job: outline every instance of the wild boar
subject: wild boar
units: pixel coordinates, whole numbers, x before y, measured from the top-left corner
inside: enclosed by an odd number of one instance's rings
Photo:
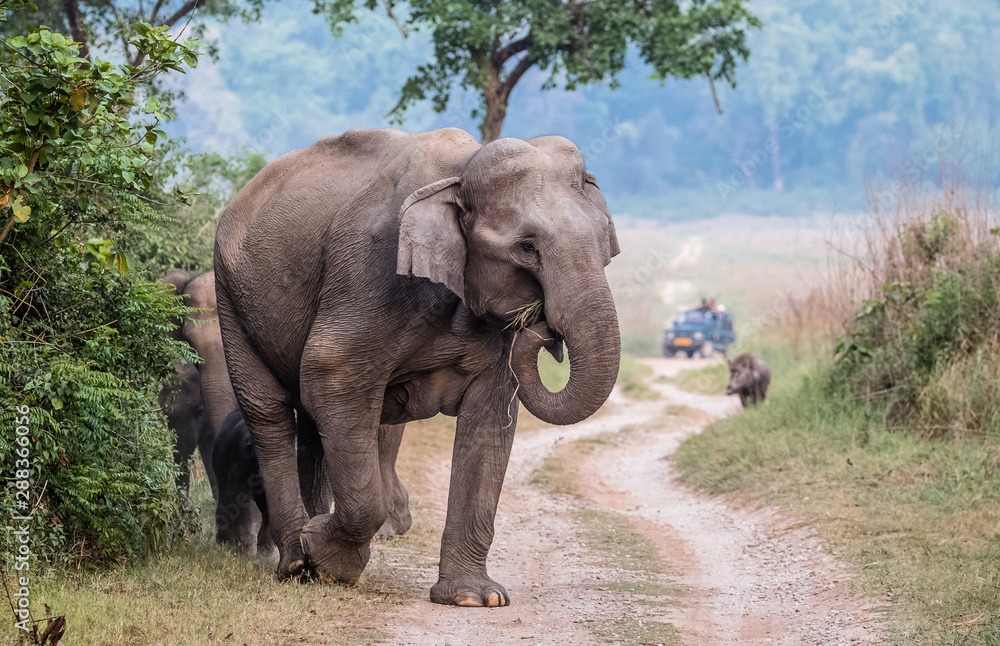
[[[730,380],[726,389],[726,395],[739,394],[743,407],[755,405],[765,399],[767,390],[771,379],[771,371],[765,362],[759,357],[748,352],[744,352],[728,363],[730,374]]]

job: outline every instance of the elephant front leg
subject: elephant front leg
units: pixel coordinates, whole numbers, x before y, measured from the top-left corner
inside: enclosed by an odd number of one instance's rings
[[[310,563],[324,582],[352,585],[357,582],[370,557],[370,541],[388,516],[387,498],[383,491],[378,456],[378,433],[382,390],[378,389],[359,399],[356,393],[325,391],[321,396],[303,400],[319,428],[329,475],[333,484],[334,512],[317,515],[309,520],[301,534],[302,547]]]
[[[391,539],[408,531],[412,524],[412,519],[409,509],[408,492],[396,473],[395,464],[403,434],[405,424],[396,424],[392,425],[381,425],[379,429],[379,463],[384,492],[388,497],[388,517],[376,534],[376,538],[387,540]]]
[[[494,535],[494,520],[513,441],[518,406],[510,373],[504,365],[491,374],[478,377],[467,390],[460,407],[453,456],[446,523],[442,541],[439,580],[430,590],[430,599],[436,603],[464,606],[507,606],[510,602],[509,595],[504,587],[487,575],[486,560]]]

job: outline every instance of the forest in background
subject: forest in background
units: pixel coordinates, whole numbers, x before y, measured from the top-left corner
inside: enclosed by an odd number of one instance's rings
[[[851,0],[780,2],[771,0],[749,4],[765,26],[747,33],[752,58],[737,69],[737,89],[715,83],[723,115],[717,115],[706,79],[654,81],[634,50],[615,90],[605,83],[569,91],[540,89],[548,74],[534,68],[514,90],[503,135],[521,137],[560,133],[581,147],[615,214],[660,220],[684,220],[730,213],[795,215],[863,211],[866,207],[865,182],[872,179],[922,176],[934,182],[942,132],[972,148],[989,144],[1000,108],[1000,53],[992,39],[1000,29],[1000,5],[986,0],[934,3],[923,0]],[[354,127],[384,127],[404,81],[431,53],[429,33],[417,32],[403,38],[393,21],[379,12],[368,13],[336,39],[308,0],[289,0],[266,5],[260,22],[209,22],[206,34],[217,55],[177,82],[187,97],[168,133],[186,136],[192,148],[225,153],[238,148],[273,156]],[[409,109],[403,128],[414,131],[454,125],[475,133],[478,123],[468,115],[476,96],[456,94],[445,113],[435,114],[428,103]]]

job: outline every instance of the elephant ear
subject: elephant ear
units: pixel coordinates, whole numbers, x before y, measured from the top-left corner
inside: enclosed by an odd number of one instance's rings
[[[464,273],[466,261],[466,242],[459,223],[460,201],[457,194],[460,177],[450,177],[435,182],[419,189],[405,199],[400,210],[400,227],[397,262],[397,275],[426,277],[434,282],[443,284],[464,300]]]
[[[584,190],[589,199],[602,210],[607,218],[608,224],[608,246],[604,260],[605,267],[609,264],[612,258],[616,256],[620,253],[620,249],[615,229],[609,210],[597,183],[596,176],[589,171],[585,171],[585,180]]]

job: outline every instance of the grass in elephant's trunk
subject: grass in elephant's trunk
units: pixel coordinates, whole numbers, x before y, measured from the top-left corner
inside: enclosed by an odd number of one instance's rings
[[[510,413],[510,408],[517,396],[517,392],[520,388],[520,382],[512,366],[514,346],[518,335],[525,332],[528,328],[535,324],[544,310],[544,304],[541,299],[537,299],[506,313],[514,316],[505,329],[514,329],[515,331],[508,357],[508,367],[517,384],[508,406],[508,426],[513,423],[513,417]]]

